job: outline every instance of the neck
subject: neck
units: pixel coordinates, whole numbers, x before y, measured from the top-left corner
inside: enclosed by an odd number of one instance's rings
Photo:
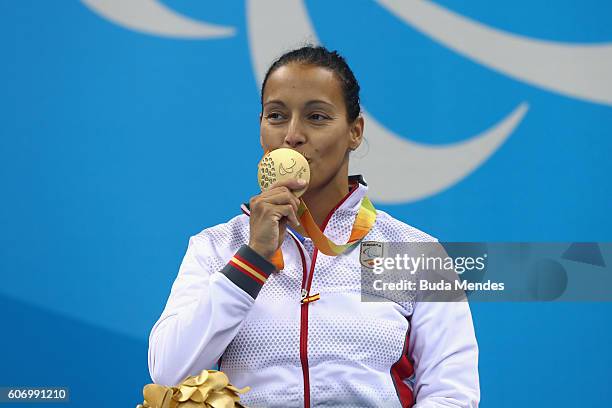
[[[335,177],[323,186],[316,189],[306,191],[302,197],[317,225],[322,229],[324,221],[332,210],[349,192],[348,173],[348,166],[343,166],[343,168],[337,173]]]

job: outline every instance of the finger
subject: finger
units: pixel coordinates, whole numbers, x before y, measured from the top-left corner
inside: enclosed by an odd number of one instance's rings
[[[297,208],[298,207],[299,207],[301,199],[294,194],[292,192],[289,187],[282,185],[281,185],[272,189],[266,190],[266,195],[262,192],[262,196],[273,195],[280,191],[288,192],[289,193],[289,197],[293,200]]]
[[[296,214],[293,208],[290,204],[285,204],[287,205],[280,205],[275,208],[279,212],[277,213],[283,217],[286,217],[292,224],[297,225],[299,224]]]
[[[288,219],[291,224],[291,225],[295,227],[300,225],[299,219],[297,217],[297,212],[296,210],[292,210],[291,214],[288,218]]]
[[[297,212],[300,202],[298,198],[284,187],[280,187],[274,191],[270,191],[265,194],[261,194],[260,198],[263,202],[277,205],[290,204],[293,206],[295,211]]]
[[[271,185],[268,190],[273,188],[282,186],[286,187],[292,191],[299,190],[300,190],[307,186],[308,184],[309,183],[304,180],[300,179],[289,178],[284,180],[278,181]]]
[[[300,226],[300,223],[298,218],[295,215],[289,219],[290,225],[295,228],[296,227]]]

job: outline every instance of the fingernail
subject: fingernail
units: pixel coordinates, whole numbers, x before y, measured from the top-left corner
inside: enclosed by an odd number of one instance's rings
[[[297,181],[299,185],[303,186],[304,185],[308,182],[305,181],[307,180],[299,179]]]

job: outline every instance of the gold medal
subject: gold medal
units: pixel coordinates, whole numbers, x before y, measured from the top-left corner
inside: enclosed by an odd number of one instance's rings
[[[287,148],[280,148],[266,153],[259,163],[258,168],[258,181],[262,191],[267,190],[272,184],[289,179],[300,179],[304,180],[308,183],[310,180],[310,170],[309,165],[305,157],[295,150]],[[299,198],[306,190],[309,186],[308,185],[300,190],[294,190],[293,193]]]

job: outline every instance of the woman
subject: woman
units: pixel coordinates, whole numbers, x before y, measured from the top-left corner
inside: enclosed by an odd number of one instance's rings
[[[360,250],[358,245],[335,257],[322,254],[309,237],[298,234],[297,210],[300,202],[292,192],[305,187],[295,181],[275,184],[243,206],[243,213],[225,223],[206,229],[192,237],[164,311],[151,332],[149,344],[149,369],[154,382],[173,386],[186,377],[218,364],[233,384],[252,388],[241,400],[250,407],[370,406],[375,407],[477,407],[479,399],[477,362],[478,352],[468,302],[362,302],[360,290]],[[360,176],[348,176],[349,153],[361,144],[365,121],[360,114],[359,86],[343,57],[324,48],[307,46],[282,55],[268,70],[261,89],[260,142],[265,152],[283,147],[297,150],[308,159],[312,175],[303,199],[317,225],[334,243],[346,243],[366,195],[367,185]],[[436,241],[432,237],[379,210],[363,241],[390,242]]]

